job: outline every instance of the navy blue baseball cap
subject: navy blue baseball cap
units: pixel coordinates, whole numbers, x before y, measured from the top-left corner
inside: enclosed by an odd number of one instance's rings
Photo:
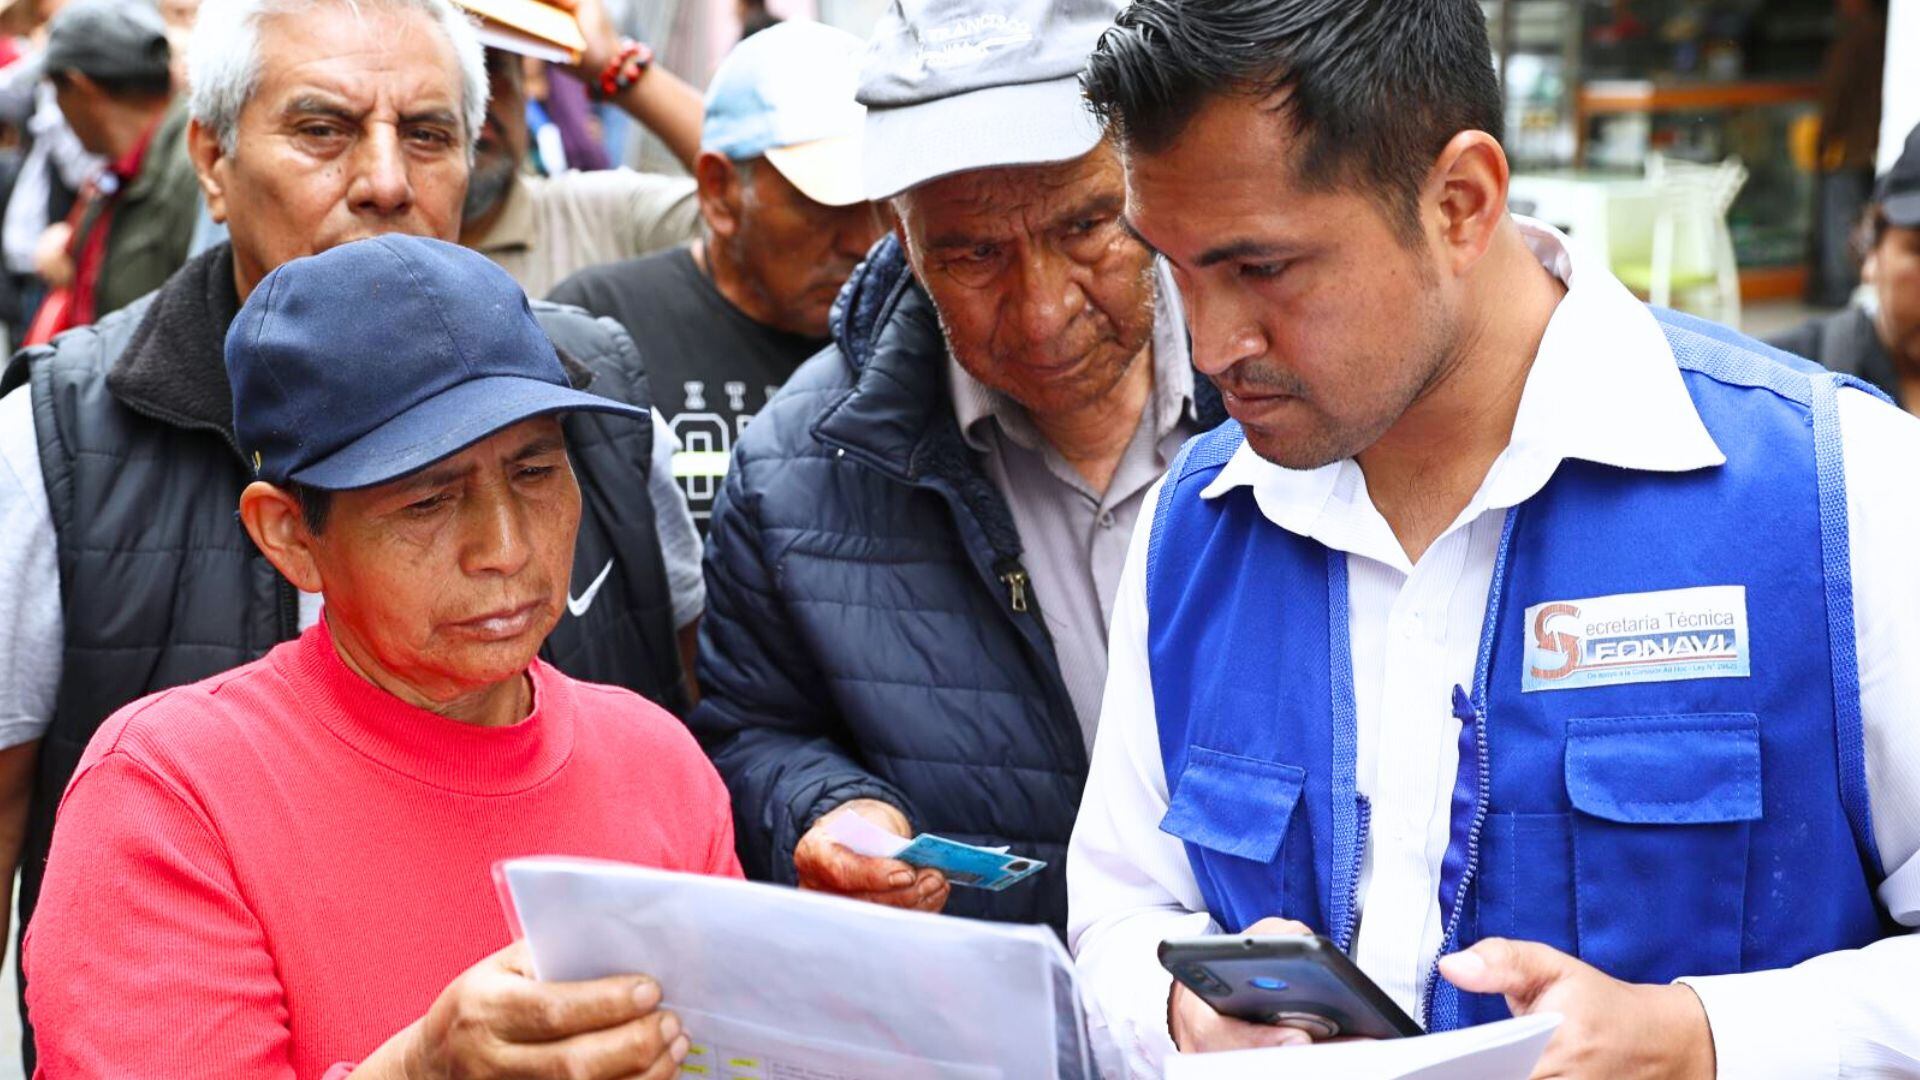
[[[288,262],[266,275],[249,297],[229,330],[225,348],[238,444],[260,479],[282,486],[289,480],[321,490],[346,490],[375,486],[411,474],[514,424],[536,416],[585,411],[644,416],[637,408],[575,389],[516,281],[484,256],[441,240],[386,234]]]

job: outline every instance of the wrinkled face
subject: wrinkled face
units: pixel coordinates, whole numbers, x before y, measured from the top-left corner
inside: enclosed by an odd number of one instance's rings
[[[884,231],[883,221],[870,202],[835,208],[815,202],[800,192],[768,161],[758,158],[740,177],[737,227],[715,242],[724,243],[747,288],[754,291],[764,323],[789,332],[811,337],[826,337],[829,313],[838,292],[866,252]]]
[[[1120,223],[1126,195],[1118,157],[1104,143],[1082,159],[1055,165],[983,170],[944,178],[911,190],[896,201],[906,251],[915,274],[936,305],[949,348],[958,363],[975,378],[1042,416],[1071,413],[1111,393],[1151,339],[1153,315],[1152,255]]]
[[[516,677],[530,664],[563,611],[581,510],[580,492],[571,470],[559,421],[550,417],[523,421],[415,474],[371,489],[335,493],[323,530],[309,541],[334,635],[364,669],[370,664],[430,700],[449,700]]]
[[[455,240],[469,170],[458,65],[450,44],[429,17],[420,12],[369,8],[356,15],[339,4],[320,4],[265,20],[260,27],[260,79],[239,117],[233,152],[218,152],[208,133],[195,128],[195,154],[213,216],[229,225],[242,296],[267,273],[287,261],[372,235],[401,233]]]
[[[1896,362],[1906,371],[1920,371],[1920,229],[1887,227],[1870,253],[1862,276],[1874,289],[1878,302],[1876,323],[1882,343]]]
[[[1256,453],[1287,468],[1310,469],[1356,455],[1379,439],[1437,377],[1455,350],[1457,318],[1439,283],[1439,269],[1424,243],[1409,245],[1380,199],[1344,184],[1327,193],[1310,190],[1295,178],[1295,141],[1288,118],[1252,97],[1224,97],[1207,104],[1175,142],[1157,154],[1128,154],[1129,220],[1141,236],[1170,260],[1187,306],[1195,366],[1214,379]]]

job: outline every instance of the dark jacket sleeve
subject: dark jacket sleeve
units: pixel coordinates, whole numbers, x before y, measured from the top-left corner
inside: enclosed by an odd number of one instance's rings
[[[829,687],[778,591],[769,537],[759,522],[760,499],[750,486],[754,463],[742,453],[730,471],[713,510],[705,564],[708,607],[701,624],[698,675],[703,697],[687,721],[730,789],[742,866],[750,878],[794,883],[793,849],[801,836],[824,814],[849,799],[872,798],[890,803],[917,821],[913,807],[901,791],[869,772],[852,753]],[[796,462],[768,463],[774,471]]]

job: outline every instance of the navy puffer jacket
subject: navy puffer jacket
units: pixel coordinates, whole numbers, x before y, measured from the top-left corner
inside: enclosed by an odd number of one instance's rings
[[[732,791],[741,857],[749,877],[792,883],[794,844],[824,813],[849,799],[872,796],[902,808],[916,829],[983,845],[1006,845],[1051,864],[1044,872],[999,894],[956,888],[946,910],[952,914],[1065,926],[1064,858],[1089,762],[1038,605],[1016,610],[1007,580],[1021,569],[1022,547],[1008,507],[963,441],[950,403],[944,345],[931,302],[913,280],[893,239],[877,246],[844,291],[835,315],[835,344],[804,364],[745,432],[714,510],[706,562],[708,609],[702,625],[698,676],[705,696],[689,721]],[[1217,393],[1199,378],[1200,414],[1209,426],[1220,418]]]

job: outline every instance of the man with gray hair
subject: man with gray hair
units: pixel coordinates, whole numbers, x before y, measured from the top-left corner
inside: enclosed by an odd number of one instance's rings
[[[1176,289],[1120,221],[1125,199],[1120,162],[1084,106],[1076,76],[1120,5],[1114,0],[895,0],[869,46],[858,99],[866,106],[866,194],[893,200],[900,228],[873,251],[842,296],[833,346],[804,365],[744,433],[711,520],[700,674],[706,697],[689,720],[731,788],[746,873],[893,905],[1065,927],[1064,857],[1100,712],[1108,610],[1144,496],[1186,438],[1222,417],[1217,396],[1193,376]],[[956,891],[937,872],[859,855],[835,842],[829,817],[854,812],[904,837],[923,830],[1044,860],[1049,868],[1001,892]]]
[[[487,85],[473,25],[445,0],[208,0],[193,43],[190,148],[211,213],[229,226],[232,241],[191,260],[152,296],[14,360],[0,386],[0,729],[0,837],[0,871],[20,864],[22,922],[35,904],[56,806],[90,736],[105,717],[131,700],[251,661],[316,621],[318,597],[297,591],[269,564],[236,523],[232,509],[254,466],[237,449],[222,346],[237,309],[268,273],[288,261],[373,235],[401,233],[454,241]],[[698,551],[691,520],[649,425],[582,414],[566,420],[568,445],[581,481],[583,515],[565,612],[541,654],[572,677],[624,686],[676,711],[687,705],[678,638],[702,607],[697,561],[683,556],[670,566],[662,550]],[[575,383],[631,405],[648,402],[636,351],[623,330],[570,309],[536,306]]]

